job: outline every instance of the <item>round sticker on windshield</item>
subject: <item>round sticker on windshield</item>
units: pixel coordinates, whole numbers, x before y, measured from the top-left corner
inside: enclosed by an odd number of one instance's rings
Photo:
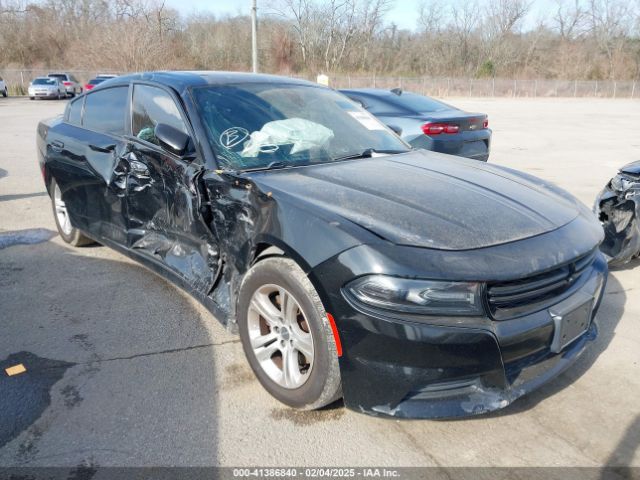
[[[245,129],[241,127],[232,127],[222,132],[219,140],[222,146],[228,149],[230,149],[236,146],[241,143],[245,140],[250,136],[249,132]]]

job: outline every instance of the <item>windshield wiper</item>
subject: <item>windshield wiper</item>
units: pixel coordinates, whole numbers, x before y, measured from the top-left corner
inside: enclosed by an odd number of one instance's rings
[[[388,150],[380,149],[368,148],[359,153],[346,155],[332,159],[332,161],[339,161],[352,159],[367,158],[371,158],[375,153],[382,154],[396,154],[405,153],[410,150]]]
[[[277,169],[284,168],[290,166],[290,165],[284,162],[280,161],[273,161],[271,162],[265,166],[256,167],[244,169],[243,168],[242,172],[247,172],[267,170]]]

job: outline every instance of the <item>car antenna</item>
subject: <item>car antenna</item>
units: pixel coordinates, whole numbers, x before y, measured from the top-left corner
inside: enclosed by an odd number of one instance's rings
[[[399,88],[394,88],[390,90],[393,93],[399,96],[403,93],[403,92],[402,88],[397,87]]]

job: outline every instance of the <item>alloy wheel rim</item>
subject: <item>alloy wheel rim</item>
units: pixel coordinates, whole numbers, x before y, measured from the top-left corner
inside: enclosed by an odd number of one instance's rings
[[[55,214],[61,229],[65,235],[70,235],[72,230],[72,226],[70,220],[65,202],[61,199],[61,193],[60,189],[56,183],[54,190],[54,198]]]
[[[260,366],[270,379],[283,388],[294,389],[301,387],[308,379],[313,367],[314,357],[313,338],[307,317],[295,297],[283,287],[273,284],[268,284],[257,289],[252,296],[248,310],[248,330],[251,347]]]

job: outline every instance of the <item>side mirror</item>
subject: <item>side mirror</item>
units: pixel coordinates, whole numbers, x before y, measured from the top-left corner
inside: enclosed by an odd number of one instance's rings
[[[389,125],[385,125],[400,137],[402,134],[402,129],[396,125],[388,124]]]
[[[169,125],[160,123],[154,128],[154,133],[159,143],[163,148],[172,153],[179,156],[183,156],[187,150],[190,142],[190,136],[183,132]]]

